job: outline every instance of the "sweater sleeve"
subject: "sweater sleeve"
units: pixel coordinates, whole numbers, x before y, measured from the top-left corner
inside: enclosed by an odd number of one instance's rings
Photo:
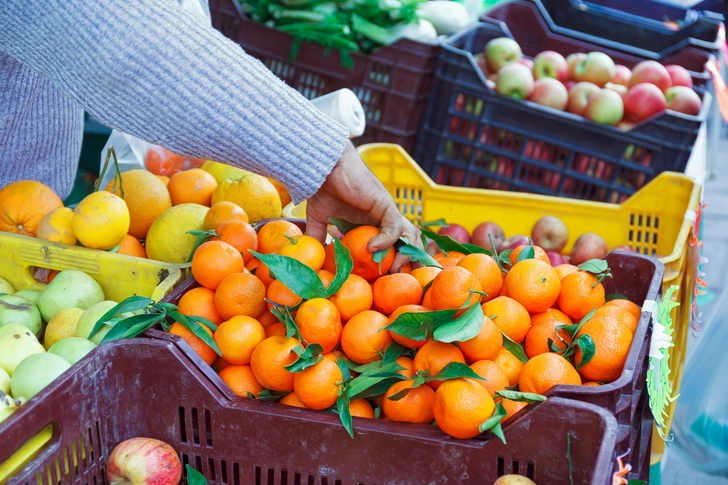
[[[0,5],[0,50],[51,79],[56,88],[78,102],[95,118],[107,125],[187,156],[217,160],[277,179],[285,185],[296,202],[306,199],[318,189],[342,153],[348,137],[346,129],[319,112],[302,96],[277,78],[259,62],[192,13],[184,12],[176,0],[1,0]]]

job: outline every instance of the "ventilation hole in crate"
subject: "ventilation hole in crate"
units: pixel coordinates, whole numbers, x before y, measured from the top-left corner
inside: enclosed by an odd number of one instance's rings
[[[281,470],[280,475],[280,485],[287,485],[288,483],[288,474],[287,470]]]
[[[99,456],[94,458],[94,460],[99,459],[99,461],[102,457],[104,452],[100,451],[104,449],[103,447],[103,443],[101,438],[100,425],[99,420],[95,421],[96,433],[96,439],[97,445],[96,449],[100,450],[99,451]]]
[[[188,455],[183,453],[181,456],[182,456],[182,460],[183,470],[189,463],[189,459]]]
[[[260,466],[256,466],[254,467],[255,481],[255,485],[260,485],[261,483],[261,468]]]
[[[195,455],[195,468],[199,471],[203,470],[202,469],[202,460],[201,456],[199,456]]]
[[[275,470],[270,468],[267,471],[267,480],[265,483],[268,485],[275,485]]]
[[[325,477],[321,477],[321,485],[328,485],[328,478],[324,476]]]
[[[237,462],[233,463],[233,485],[240,485],[240,469],[239,465]],[[258,483],[260,482],[255,482]]]
[[[99,483],[96,476],[93,476],[93,484],[95,485],[99,485]],[[102,468],[101,474],[105,476],[105,474]]]
[[[221,483],[225,484],[229,484],[228,479],[227,471],[228,469],[226,460],[221,460],[220,465],[220,467]]]
[[[315,485],[315,477],[313,475],[309,475],[308,478],[308,485]]]
[[[180,443],[187,443],[187,435],[185,415],[185,407],[179,407],[180,429]]]
[[[340,479],[336,479],[334,483],[334,485],[342,485],[342,481]]]
[[[520,464],[518,460],[512,460],[511,463],[511,473],[515,474],[519,474],[519,472]]]
[[[212,431],[211,418],[211,412],[205,408],[204,413],[205,419],[206,441],[207,446],[212,447],[213,445]]]
[[[90,467],[91,453],[91,449],[89,446],[89,441],[86,435],[82,434],[80,438],[80,452],[81,456],[80,460],[83,468],[86,469]],[[90,428],[87,428],[87,429],[90,434]]]
[[[392,67],[384,64],[373,64],[372,69],[369,74],[369,81],[379,84],[383,86],[387,86],[390,84],[391,76],[390,72]]]
[[[215,481],[216,479],[216,471],[215,460],[212,458],[208,458],[208,462],[209,478],[210,480]]]
[[[92,432],[91,427],[87,427],[87,433],[86,435],[88,439],[87,446],[87,453],[86,453],[88,462],[84,462],[85,466],[90,466],[95,460],[95,456],[94,441]]]
[[[71,444],[71,461],[67,462],[69,467],[70,465],[73,469],[75,475],[78,475],[80,469],[83,469],[83,465],[81,461],[80,456],[77,452],[79,448],[77,448],[76,441],[72,441]]]
[[[504,475],[505,473],[505,463],[504,458],[498,456],[497,461],[497,476],[500,477]]]
[[[191,422],[193,442],[196,446],[200,444],[199,420],[197,408],[192,408],[191,418]]]
[[[533,463],[528,463],[527,466],[526,474],[527,478],[532,479],[532,481],[535,477],[535,464]]]

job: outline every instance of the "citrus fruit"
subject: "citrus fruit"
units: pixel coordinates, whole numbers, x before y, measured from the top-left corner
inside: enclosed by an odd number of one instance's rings
[[[432,257],[444,268],[448,268],[453,267],[458,265],[461,260],[465,257],[465,254],[457,251],[450,251],[446,253],[437,253]]]
[[[570,274],[574,273],[578,271],[578,267],[574,265],[568,264],[561,264],[554,268],[558,275],[560,280],[566,276]]]
[[[605,316],[614,317],[630,329],[633,335],[637,328],[639,322],[630,311],[624,308],[616,306],[607,306],[605,305],[598,308],[592,317]]]
[[[194,168],[193,169],[182,171],[172,175],[167,186],[171,199],[172,205],[178,205],[186,203],[194,203],[210,207],[211,203],[212,193],[217,185],[216,181],[212,175],[202,169]]]
[[[341,347],[347,357],[357,363],[362,364],[370,363],[380,358],[379,353],[385,351],[392,341],[391,333],[383,328],[388,325],[388,318],[377,311],[368,310],[360,313],[355,316],[345,325],[341,334]]]
[[[321,243],[313,237],[302,235],[290,237],[281,245],[278,251],[278,255],[290,257],[308,266],[315,271],[319,271],[323,264],[325,256],[325,252]]]
[[[337,293],[328,298],[335,305],[339,311],[342,321],[346,322],[352,318],[357,314],[371,309],[373,302],[373,291],[371,285],[363,278],[351,273]]]
[[[55,343],[66,338],[76,336],[76,329],[79,319],[83,315],[84,310],[72,307],[63,309],[58,312],[51,318],[46,327],[43,341],[46,351]]]
[[[509,381],[508,377],[501,367],[491,360],[480,360],[471,364],[470,368],[484,380],[477,381],[487,390],[491,397],[495,397],[495,391],[504,390],[509,386]]]
[[[499,352],[494,361],[506,374],[508,378],[510,387],[518,384],[521,371],[524,365],[524,363],[514,356],[511,352],[504,348],[502,348]]]
[[[257,235],[254,228],[246,222],[236,220],[232,220],[223,223],[216,228],[216,236],[211,237],[211,240],[220,240],[229,244],[242,254],[245,263],[249,262],[253,259],[253,255],[250,251],[256,251],[258,246]]]
[[[605,301],[605,291],[603,285],[599,282],[595,276],[586,272],[581,271],[565,276],[561,281],[561,292],[557,301],[560,309],[575,321],[581,320],[586,315],[594,309],[604,305]]]
[[[454,362],[465,363],[464,357],[461,351],[453,344],[433,340],[422,346],[415,356],[414,361],[414,366],[415,372],[429,371],[429,375],[433,376],[442,370],[448,364]],[[429,386],[436,390],[442,383],[442,381],[436,380],[428,382]]]
[[[307,408],[299,399],[293,391],[280,399],[279,403],[282,404],[294,407],[303,408]]]
[[[146,251],[143,245],[139,241],[139,240],[132,236],[128,234],[123,237],[118,249],[117,254],[121,254],[141,258],[146,258]]]
[[[493,415],[495,408],[495,403],[486,389],[475,380],[471,379],[452,379],[444,382],[436,391],[433,406],[434,417],[440,429],[449,435],[461,439],[472,438],[480,434],[480,426]]]
[[[248,398],[250,393],[257,398],[259,393],[264,390],[263,386],[257,381],[249,365],[228,365],[218,373],[221,378],[231,389],[238,396]]]
[[[278,322],[270,325],[265,328],[265,334],[267,338],[274,336],[286,336],[287,334],[286,327],[282,323]]]
[[[426,266],[420,268],[414,269],[411,273],[412,276],[415,277],[422,287],[424,291],[424,288],[443,270],[437,267],[431,266]]]
[[[593,381],[590,381],[586,382],[582,385],[589,387],[597,387],[603,385],[598,382]]]
[[[217,353],[189,330],[177,321],[170,328],[168,332],[173,335],[176,335],[180,337],[210,366],[218,357]],[[202,324],[203,329],[212,337],[213,336],[213,332]]]
[[[228,320],[237,315],[244,315],[252,317],[256,317],[266,310],[265,299],[266,289],[262,282],[255,276],[251,274],[239,273],[234,273],[224,278],[216,289],[215,296],[215,305],[220,316],[224,319]]]
[[[276,189],[278,193],[279,197],[281,201],[281,205],[284,209],[290,202],[291,204],[292,199],[287,190],[282,183],[274,179],[267,177],[267,179]]]
[[[324,246],[325,258],[322,267],[323,270],[326,270],[335,274],[336,270],[335,255],[335,245],[332,243]]]
[[[235,178],[251,173],[243,169],[226,164],[209,160],[207,160],[200,168],[213,176],[218,183],[227,178]]]
[[[288,339],[284,336],[273,336],[266,339],[256,346],[252,354],[250,365],[253,372],[259,383],[264,387],[273,391],[293,391],[294,374],[285,369],[284,367],[296,361],[298,357],[293,350],[296,346],[301,345],[299,341],[293,338]]]
[[[526,402],[522,402],[514,401],[507,399],[503,399],[501,402],[507,414],[503,421],[505,421],[512,418],[517,412],[524,408],[528,405]]]
[[[638,322],[641,315],[641,308],[636,304],[628,300],[620,299],[616,299],[605,303],[604,306],[609,307],[616,306],[625,309],[631,313]]]
[[[197,204],[181,204],[164,211],[152,224],[147,233],[145,242],[148,259],[180,264],[187,262],[197,238],[187,232],[195,230],[201,230],[208,208]]]
[[[295,321],[299,329],[301,336],[308,344],[317,343],[322,346],[324,353],[332,352],[339,343],[342,332],[342,327],[339,313],[334,304],[328,300],[321,298],[316,298],[304,302],[299,308],[295,316]]]
[[[121,177],[124,191],[123,199],[128,209],[130,217],[130,223],[128,233],[137,238],[144,239],[154,221],[163,213],[172,206],[170,196],[165,184],[149,171],[141,169],[136,169],[122,173]],[[111,180],[104,190],[121,197],[121,188],[117,180]]]
[[[579,374],[571,363],[560,355],[553,353],[543,353],[532,358],[524,365],[519,378],[519,389],[521,392],[543,394],[556,385],[581,385],[581,379]]]
[[[275,279],[271,274],[268,267],[264,264],[261,261],[255,269],[255,276],[259,278],[267,289]]]
[[[73,232],[79,241],[86,247],[95,249],[110,250],[119,244],[129,231],[130,225],[130,213],[124,200],[108,192],[94,192],[86,197],[75,208],[72,221]]]
[[[192,316],[198,316],[206,319],[218,325],[223,321],[216,309],[214,301],[215,292],[207,288],[201,287],[188,290],[180,299],[178,303],[179,310],[183,315]]]
[[[480,282],[476,276],[466,269],[458,266],[446,268],[435,277],[430,288],[432,292],[432,304],[435,310],[456,309],[471,305],[477,301],[480,295],[475,292],[480,292],[482,289]]]
[[[372,419],[374,418],[374,411],[368,401],[364,399],[356,399],[351,401],[349,405],[349,409],[351,417],[356,417]]]
[[[160,175],[155,175],[165,186],[165,187],[168,185],[169,181],[170,180],[168,176]]]
[[[382,409],[385,415],[390,419],[394,421],[421,424],[429,424],[434,419],[433,405],[435,398],[435,392],[428,386],[423,385],[413,389],[414,380],[405,380],[394,383],[385,394],[382,404]],[[402,399],[394,400],[389,398],[405,389],[411,389]]]
[[[211,200],[212,204],[224,201],[234,202],[244,210],[252,224],[262,220],[281,217],[282,208],[280,198],[276,189],[266,178],[252,173],[248,173],[239,177],[225,179],[219,182],[213,192]]]
[[[534,259],[540,260],[550,265],[550,261],[546,253],[540,246],[534,246]],[[510,253],[509,258],[511,265],[515,265],[518,261],[519,256],[521,251],[527,247],[527,245],[521,245],[516,248]]]
[[[375,310],[386,315],[390,315],[398,308],[404,305],[415,305],[420,303],[422,299],[422,288],[417,280],[411,275],[403,273],[397,273],[383,276],[377,279],[372,285],[373,295],[373,306]]]
[[[317,275],[325,288],[328,288],[335,276],[334,274],[328,271],[322,269],[317,272]]]
[[[522,343],[531,326],[531,320],[528,311],[518,302],[512,298],[501,296],[482,305],[484,314],[488,317],[512,340],[518,343]]]
[[[214,334],[214,338],[222,354],[222,357],[229,363],[235,365],[240,365],[249,364],[253,350],[256,346],[266,338],[265,330],[257,320],[251,317],[243,315],[238,315],[222,323]]]
[[[261,323],[261,325],[265,328],[275,323],[279,323],[278,318],[269,311],[267,309],[255,318]]]
[[[203,286],[214,291],[226,277],[230,275],[243,272],[244,264],[242,255],[234,247],[227,243],[220,241],[208,241],[198,247],[193,256],[191,268],[195,280]]]
[[[593,317],[585,323],[577,334],[576,338],[582,335],[590,335],[595,347],[595,352],[590,361],[586,364],[580,367],[579,372],[585,379],[602,382],[612,382],[620,376],[629,353],[633,337],[628,327],[615,318],[602,316],[603,317]],[[577,348],[573,361],[579,366],[582,358],[581,348]]]
[[[428,309],[434,309],[432,302],[432,293],[431,288],[428,288],[423,297],[422,304],[422,306],[427,308]]]
[[[212,230],[216,229],[222,224],[229,221],[235,220],[247,223],[249,221],[247,215],[243,209],[233,202],[225,201],[212,205],[207,213],[203,222],[203,230]]]
[[[63,207],[63,203],[56,193],[49,187],[37,181],[24,180],[11,183],[0,189],[0,231],[30,236],[35,236],[39,222],[50,212]]]
[[[414,370],[414,360],[408,357],[402,356],[396,359],[396,363],[404,369],[397,371],[397,372],[402,375],[408,379],[413,379],[415,371]]]
[[[534,326],[544,321],[551,320],[557,320],[565,324],[569,324],[573,323],[570,317],[561,311],[554,308],[550,308],[543,312],[531,315],[531,326]]]
[[[70,245],[75,245],[77,240],[72,228],[73,214],[73,209],[62,207],[53,210],[44,216],[39,223],[36,232],[36,237],[45,240]]]
[[[426,307],[418,305],[408,304],[410,305],[404,305],[398,308],[390,315],[388,323],[389,324],[393,322],[401,315],[405,313],[420,313],[430,311]],[[425,345],[428,340],[414,340],[391,331],[389,333],[394,341],[410,349],[418,349]]]
[[[342,373],[335,361],[327,358],[322,358],[319,362],[314,365],[294,374],[294,391],[300,401],[309,408],[317,410],[324,410],[329,408],[335,404],[338,397],[338,393],[343,381]]]
[[[282,245],[289,240],[285,236],[292,237],[301,236],[302,232],[300,228],[291,222],[283,220],[278,220],[269,222],[262,226],[258,232],[258,252],[265,254],[276,254]]]
[[[503,339],[501,331],[490,318],[486,316],[478,334],[471,339],[457,343],[467,362],[473,362],[483,360],[493,360],[498,354],[503,345]]]
[[[302,301],[301,297],[297,295],[279,280],[275,280],[270,285],[267,290],[266,296],[269,301],[265,302],[269,310],[275,307],[273,303],[284,306],[293,307],[297,305]]]
[[[556,326],[566,325],[563,321],[555,320],[544,320],[531,327],[525,339],[524,349],[527,356],[531,358],[541,354],[551,352],[551,348],[549,347],[548,340],[551,339],[555,345],[557,345],[560,350],[564,350],[567,346],[557,337]],[[572,340],[569,333],[562,329],[558,333],[564,341],[568,343]]]
[[[506,275],[504,284],[509,297],[519,302],[530,313],[538,313],[543,312],[550,308],[558,299],[561,288],[560,280],[557,273],[548,263],[535,259],[528,259],[516,263]]]
[[[395,250],[390,247],[380,263],[373,261],[373,253],[369,251],[368,246],[370,240],[379,234],[379,228],[372,226],[360,226],[351,230],[343,237],[341,241],[346,248],[349,249],[354,265],[352,273],[361,277],[368,281],[372,281],[382,275],[387,274],[394,261],[395,255]]]
[[[231,364],[226,361],[221,357],[218,356],[213,363],[213,366],[218,373],[220,371]]]
[[[481,283],[482,291],[489,296],[482,296],[482,302],[489,301],[496,298],[499,294],[503,286],[504,282],[502,272],[493,258],[485,254],[470,254],[461,259],[457,265],[466,269],[475,275]]]

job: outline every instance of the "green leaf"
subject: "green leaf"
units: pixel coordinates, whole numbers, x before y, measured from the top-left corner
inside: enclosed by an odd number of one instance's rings
[[[423,222],[422,225],[423,228],[434,227],[442,227],[446,228],[449,227],[445,219],[441,218],[436,220],[432,221]]]
[[[356,364],[349,368],[354,371],[361,374],[368,373],[372,373],[381,370],[384,361],[380,359],[366,364],[360,365]]]
[[[434,330],[433,335],[434,339],[443,342],[451,343],[457,341],[461,342],[472,339],[479,334],[485,318],[481,305],[477,302],[472,305],[460,316],[446,323],[442,323]]]
[[[621,294],[617,293],[613,293],[605,296],[605,301],[607,302],[615,300],[625,300],[629,301],[629,299],[625,296]]]
[[[108,250],[109,253],[118,253],[121,247],[121,244],[118,244],[118,245]]]
[[[501,401],[496,404],[494,415],[490,418],[480,425],[479,429],[481,433],[491,430],[490,431],[494,434],[505,444],[506,444],[505,436],[504,436],[501,425],[501,421],[508,415]]]
[[[597,310],[597,308],[595,308],[582,318],[582,319],[579,323],[576,329],[572,335],[577,335],[578,333],[581,329],[593,316]]]
[[[479,380],[485,380],[480,376],[467,365],[459,362],[450,362],[439,372],[433,375],[424,377],[425,382],[440,381],[462,378],[469,378]]]
[[[440,234],[423,227],[421,230],[423,235],[435,242],[440,249],[445,252],[456,251],[467,255],[473,253],[468,248],[454,240],[449,236]]]
[[[286,328],[286,338],[288,339],[293,337],[300,338],[300,333],[296,323],[292,316],[288,307],[283,305],[273,304],[273,309],[272,307],[271,312]]]
[[[579,265],[578,268],[579,270],[587,272],[594,274],[600,274],[604,272],[609,270],[608,264],[606,260],[596,259],[591,259]]]
[[[171,318],[178,322],[190,331],[197,337],[214,350],[218,356],[222,356],[222,353],[211,335],[207,333],[201,325],[197,322],[176,311],[170,310],[168,313]]]
[[[348,393],[351,399],[374,397],[387,391],[394,383],[405,379],[405,377],[395,372],[383,372],[376,375],[361,375],[353,379],[349,384]]]
[[[272,391],[268,389],[265,389],[259,393],[256,399],[260,400],[273,401],[277,401],[281,398],[290,393],[283,391],[284,392]]]
[[[575,365],[576,371],[580,369],[585,365],[589,363],[593,357],[596,349],[593,340],[589,334],[583,334],[576,339],[573,343],[573,348],[578,346],[582,353],[582,357],[580,363]]]
[[[339,353],[336,359],[336,363],[342,373],[344,381],[348,381],[352,378],[349,366],[349,362],[343,353]]]
[[[188,485],[207,485],[207,481],[201,473],[194,469],[191,465],[188,464],[184,467],[186,468],[187,480]]]
[[[503,338],[503,344],[506,349],[519,360],[524,363],[528,362],[528,358],[525,353],[522,346],[511,339],[503,332],[501,331]]]
[[[342,392],[339,396],[336,404],[337,412],[344,427],[352,439],[354,438],[353,424],[352,419],[350,412],[350,400],[349,396],[346,392]]]
[[[398,358],[404,354],[407,350],[405,347],[396,342],[392,342],[389,346],[385,352],[382,363],[384,365],[388,364],[395,363]]]
[[[118,304],[105,313],[96,323],[87,338],[89,339],[95,335],[100,330],[104,324],[108,323],[113,317],[123,313],[141,310],[146,308],[153,303],[153,300],[149,298],[140,296],[131,296]]]
[[[291,364],[284,367],[287,370],[292,373],[300,372],[315,365],[323,359],[323,355],[322,354],[323,350],[322,346],[316,343],[312,343],[306,347],[305,351],[301,353],[296,349],[302,350],[301,345],[297,346],[294,350],[299,356],[299,358]]]
[[[522,249],[518,255],[517,262],[518,262],[529,259],[534,259],[535,257],[535,250],[534,245],[530,244],[523,249]]]
[[[470,254],[485,254],[492,257],[493,253],[489,250],[474,244],[470,243],[466,243],[461,245],[468,250],[469,250]]]
[[[421,263],[425,266],[432,266],[442,268],[441,264],[437,262],[434,258],[421,249],[411,245],[404,240],[400,238],[400,240],[396,245],[399,252],[404,256],[410,257],[412,262],[417,262]]]
[[[525,402],[529,404],[546,401],[547,399],[546,397],[539,394],[531,393],[527,393],[508,390],[496,390],[496,395],[512,401],[519,402]]]
[[[186,232],[196,237],[197,238],[193,246],[189,256],[187,260],[188,263],[191,262],[196,251],[209,237],[215,235],[215,231],[207,231],[194,230]]]
[[[154,314],[144,313],[146,314],[135,315],[118,321],[104,337],[101,341],[101,344],[107,342],[124,338],[131,338],[144,332],[144,331],[165,318],[165,314]]]
[[[336,274],[327,289],[327,295],[331,296],[338,292],[349,277],[353,268],[353,261],[351,257],[350,252],[341,242],[338,238],[334,238]]]
[[[360,225],[352,223],[343,219],[333,218],[329,218],[329,222],[333,225],[344,235],[353,229],[360,226]]]
[[[634,479],[628,481],[628,485],[644,485],[648,483],[648,482],[641,480]]]
[[[450,321],[455,314],[460,310],[457,309],[415,313],[409,312],[401,314],[392,322],[383,328],[399,335],[418,341],[423,341],[433,334],[433,329],[438,325]]]
[[[218,325],[207,319],[199,316],[193,315],[195,316],[188,316],[188,318],[193,319],[197,322],[205,326],[210,329],[213,333],[218,330]]]
[[[382,262],[387,256],[392,249],[391,247],[374,252],[372,255],[372,260],[377,263],[378,263],[378,268],[380,275],[382,272]]]
[[[329,296],[327,290],[314,270],[302,263],[290,257],[272,254],[263,254],[253,251],[249,252],[266,265],[271,273],[297,295],[305,299],[326,298]]]

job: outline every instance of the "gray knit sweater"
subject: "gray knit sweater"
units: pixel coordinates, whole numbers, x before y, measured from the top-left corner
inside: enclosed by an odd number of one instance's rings
[[[316,192],[344,149],[349,131],[320,113],[298,93],[281,82],[259,62],[192,13],[183,12],[177,0],[0,0],[0,186],[21,179],[37,179],[54,188],[63,199],[71,190],[78,162],[82,138],[84,109],[102,123],[184,155],[226,162],[282,181],[297,202]]]

